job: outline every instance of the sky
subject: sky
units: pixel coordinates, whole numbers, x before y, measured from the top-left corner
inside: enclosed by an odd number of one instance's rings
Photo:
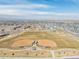
[[[79,19],[79,0],[0,0],[0,18],[3,19],[1,18],[14,19],[24,19],[28,20],[26,19],[39,20],[53,20],[57,19],[58,20],[63,19],[61,20],[68,19],[66,20],[71,19],[75,19],[73,20]]]

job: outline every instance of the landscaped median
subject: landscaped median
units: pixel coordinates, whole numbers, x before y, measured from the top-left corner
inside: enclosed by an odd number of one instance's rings
[[[52,53],[51,55],[50,51],[43,51],[45,50],[36,51],[24,50],[0,50],[0,57],[52,57]]]

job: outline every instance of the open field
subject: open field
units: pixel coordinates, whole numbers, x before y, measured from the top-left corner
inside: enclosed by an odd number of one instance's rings
[[[54,31],[50,31],[38,32],[40,31],[35,32],[31,31],[32,32],[25,32],[18,36],[14,37],[11,38],[6,40],[0,41],[0,48],[1,48],[0,52],[0,56],[8,56],[8,57],[10,56],[14,57],[18,56],[29,57],[61,57],[65,56],[63,57],[68,56],[79,56],[79,44],[78,46],[79,42],[79,38],[61,29]]]
[[[46,46],[44,45],[48,46],[46,45],[51,46],[51,49],[63,48],[74,48],[79,49],[79,45],[77,44],[79,44],[78,37],[76,37],[72,35],[71,34],[66,32],[62,30],[56,30],[58,31],[46,32],[26,32],[19,36],[15,37],[11,39],[5,40],[0,42],[0,47],[3,48],[11,48],[15,46],[21,46],[19,45],[24,46],[32,45],[30,44],[34,41],[38,41],[38,44],[41,45],[42,45]],[[45,42],[45,40],[46,40],[46,41]],[[44,44],[43,45],[43,43],[44,43]],[[53,48],[53,47],[54,47],[55,48]]]

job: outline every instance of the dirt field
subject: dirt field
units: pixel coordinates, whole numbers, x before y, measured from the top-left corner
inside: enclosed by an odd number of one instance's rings
[[[79,55],[79,52],[77,50],[79,50],[79,38],[75,36],[74,36],[71,34],[62,30],[56,30],[58,31],[44,32],[26,32],[21,35],[16,37],[12,37],[11,39],[7,39],[7,40],[0,41],[0,48],[4,48],[1,50],[0,49],[0,54],[1,58],[2,56],[6,56],[10,57],[8,56],[13,57],[17,56],[24,57],[52,57],[52,53],[49,51],[53,51],[55,52],[53,52],[56,57],[68,56],[72,56],[72,54],[75,55]],[[36,50],[34,51],[30,49],[27,49],[29,46],[33,49],[35,46],[31,45],[33,44],[34,41],[36,45],[37,43],[38,48],[37,46],[38,49],[41,48],[42,50]],[[64,48],[69,49],[70,49],[72,50],[68,50],[72,52],[67,52],[67,50],[63,50],[63,51],[59,49],[66,49]],[[2,50],[6,48],[8,48],[11,50]],[[74,54],[74,52],[75,51],[71,49],[76,49],[77,49]],[[24,47],[27,47],[26,50]],[[20,49],[21,48],[23,49]],[[55,48],[55,51],[54,50]],[[19,51],[20,50],[22,51]]]
[[[28,46],[32,45],[33,40],[25,39],[21,39],[20,37],[20,39],[15,41],[11,46],[13,48],[21,46]]]
[[[31,45],[33,41],[38,41],[39,43],[37,44],[44,46],[49,46],[53,48],[51,49],[64,48],[74,48],[79,49],[79,40],[78,42],[79,39],[79,38],[78,38],[74,36],[69,33],[66,32],[62,30],[56,30],[58,31],[48,32],[26,32],[24,33],[20,36],[10,39],[3,41],[0,42],[0,47],[3,48],[8,48],[22,46],[26,46]]]

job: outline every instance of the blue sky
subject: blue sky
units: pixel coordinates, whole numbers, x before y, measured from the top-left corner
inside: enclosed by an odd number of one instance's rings
[[[0,0],[0,18],[9,18],[24,19],[32,19],[41,20],[39,19],[44,20],[51,20],[58,19],[56,20],[61,19],[79,19],[79,0]]]

